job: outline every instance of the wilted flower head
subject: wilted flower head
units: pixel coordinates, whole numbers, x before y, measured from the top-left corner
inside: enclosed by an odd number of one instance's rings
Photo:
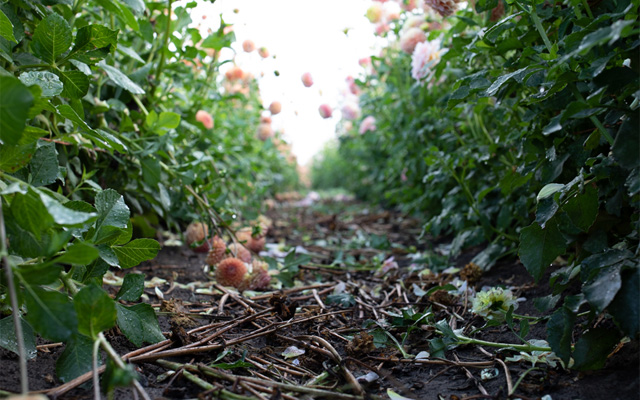
[[[433,9],[439,13],[443,17],[447,17],[451,15],[457,11],[457,4],[460,0],[425,0],[425,5]]]
[[[512,305],[515,310],[518,306],[516,300],[510,290],[506,290],[498,287],[494,287],[487,291],[478,292],[473,300],[472,307],[472,312],[488,319],[504,320],[505,314]]]
[[[371,116],[366,116],[362,121],[359,128],[359,134],[363,134],[368,131],[374,131],[377,129],[375,117]]]
[[[207,130],[208,129],[212,129],[214,126],[214,121],[212,116],[208,112],[203,110],[198,110],[195,116],[196,121],[201,122]]]
[[[409,28],[401,34],[400,39],[400,48],[405,52],[409,54],[413,53],[415,48],[418,43],[424,42],[427,40],[425,32],[418,28]]]
[[[427,41],[417,44],[413,52],[411,65],[412,67],[411,74],[413,78],[419,81],[431,75],[432,69],[438,62],[440,58],[440,43],[437,39],[433,41]]]

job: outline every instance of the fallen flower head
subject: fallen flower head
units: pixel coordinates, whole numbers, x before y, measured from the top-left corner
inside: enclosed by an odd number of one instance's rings
[[[510,290],[504,289],[498,287],[494,287],[486,291],[478,292],[474,298],[472,304],[472,312],[487,319],[503,320],[507,311],[513,306],[515,310],[518,306],[517,301]]]

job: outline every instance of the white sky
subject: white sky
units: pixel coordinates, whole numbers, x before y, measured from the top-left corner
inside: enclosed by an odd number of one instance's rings
[[[358,59],[379,53],[379,40],[373,35],[373,25],[364,16],[367,9],[371,4],[371,0],[326,0],[320,1],[298,0],[217,0],[214,4],[202,2],[192,11],[192,21],[205,27],[218,28],[220,13],[227,24],[233,24],[236,37],[235,49],[237,65],[255,75],[258,79],[264,107],[276,100],[282,103],[282,112],[273,117],[272,127],[284,131],[286,140],[291,143],[299,164],[304,165],[322,148],[325,142],[335,137],[335,127],[340,117],[339,109],[346,87],[345,78],[350,75],[356,77],[365,71],[358,64]],[[244,53],[241,47],[245,39],[251,39],[257,47],[267,47],[271,56],[263,60],[256,52]],[[320,117],[318,108],[324,102],[334,108],[333,117],[325,120]],[[300,78],[304,72],[310,72],[315,84],[309,88],[304,87]],[[275,69],[280,72],[279,78],[274,75]],[[348,35],[342,32],[349,27]],[[220,68],[225,71],[226,65]]]

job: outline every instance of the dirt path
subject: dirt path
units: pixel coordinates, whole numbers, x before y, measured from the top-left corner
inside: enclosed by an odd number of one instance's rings
[[[214,284],[203,269],[204,257],[184,247],[165,247],[156,259],[134,269],[156,284],[144,290],[150,303],[159,306],[164,298],[163,309],[174,313],[160,316],[161,328],[168,339],[160,349],[138,351],[121,333],[112,330],[107,336],[116,350],[135,363],[143,387],[152,399],[210,398],[305,399],[325,398],[352,399],[358,396],[388,398],[388,390],[411,399],[506,399],[510,389],[516,394],[510,398],[581,399],[637,399],[639,394],[638,341],[623,344],[609,359],[604,370],[580,374],[539,362],[533,370],[531,361],[508,361],[517,351],[500,351],[488,346],[462,345],[444,351],[444,358],[433,357],[438,344],[447,345],[446,338],[433,327],[439,321],[468,335],[485,324],[484,319],[470,312],[473,290],[500,285],[510,288],[519,300],[518,315],[539,316],[532,299],[549,293],[546,288],[535,286],[523,267],[513,260],[496,264],[489,272],[480,272],[467,264],[480,249],[468,249],[452,261],[438,254],[437,243],[420,241],[421,224],[392,212],[370,209],[356,202],[318,202],[308,207],[278,205],[268,216],[275,222],[268,235],[269,255],[286,267],[280,271],[281,280],[295,285],[276,292],[239,294]],[[36,359],[29,361],[30,387],[64,399],[92,399],[90,388],[80,387],[65,391],[55,377],[55,362],[65,346],[40,347]],[[14,354],[0,349],[0,389],[13,392],[19,389],[18,363]],[[515,334],[502,324],[477,331],[473,337],[487,341],[521,344]],[[545,339],[544,320],[531,325],[527,339]],[[116,389],[115,399],[133,399],[132,389]],[[298,252],[286,258],[284,250],[298,246]],[[469,280],[467,291],[461,276]],[[109,292],[115,294],[118,287],[109,287]]]

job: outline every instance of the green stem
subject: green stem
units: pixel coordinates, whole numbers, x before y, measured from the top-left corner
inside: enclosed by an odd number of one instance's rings
[[[19,306],[13,278],[13,270],[11,265],[7,256],[6,240],[6,236],[2,204],[2,200],[0,197],[0,254],[5,271],[7,287],[8,288],[14,323],[14,330],[17,344],[19,359],[20,371],[21,393],[26,396],[28,392],[28,386],[27,361],[21,322],[20,317]]]
[[[534,351],[552,352],[552,348],[548,347],[535,346],[530,344],[525,344],[521,345],[505,343],[484,341],[484,340],[469,338],[465,336],[459,335],[455,335],[461,344],[474,344],[484,346],[500,348],[512,348],[519,351],[529,352]]]
[[[94,399],[101,399],[100,393],[99,374],[99,368],[98,364],[99,350],[101,341],[99,337],[94,343],[93,347],[92,360],[93,373],[94,395]],[[102,335],[102,333],[99,334]]]
[[[63,271],[60,275],[60,279],[61,279],[65,287],[73,297],[78,291],[78,289],[75,283],[71,277],[71,272],[67,273]]]
[[[509,396],[511,396],[515,391],[519,385],[522,381],[525,376],[530,372],[534,370],[538,370],[540,368],[535,367],[531,367],[522,374],[518,379],[513,387],[509,393]]]
[[[613,146],[614,140],[606,129],[598,119],[597,117],[593,115],[589,117],[592,122],[600,131],[610,145]],[[569,84],[570,89],[578,100],[584,103],[587,103],[583,96],[578,89],[574,82]]]
[[[582,0],[582,4],[583,4],[587,13],[589,17],[589,18],[593,19],[594,17],[591,10],[589,5],[587,1],[588,0]]]
[[[517,1],[513,3],[522,11],[528,14],[531,18],[547,49],[552,56],[555,56],[555,52],[553,51],[553,47],[543,27],[540,19],[535,10],[535,5],[532,5],[530,10],[526,8]]]
[[[160,60],[159,60],[155,78],[156,83],[151,90],[150,97],[153,98],[153,96],[163,70],[165,62],[165,54],[168,44],[169,38],[171,34],[171,26],[172,4],[172,0],[168,0],[168,10],[167,14],[166,27],[164,36],[162,48],[160,50]]]

